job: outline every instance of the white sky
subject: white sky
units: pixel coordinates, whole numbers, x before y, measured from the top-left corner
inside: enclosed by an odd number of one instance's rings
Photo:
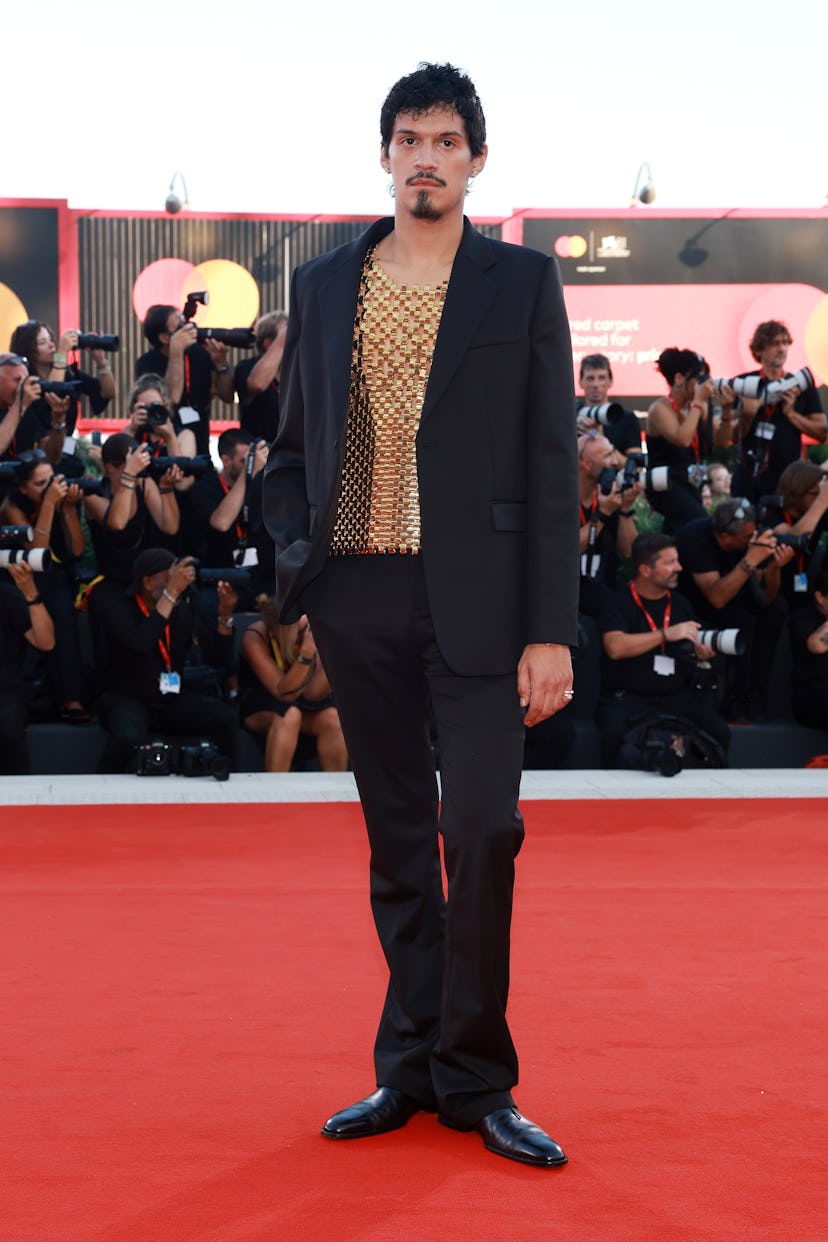
[[[40,0],[4,39],[5,141],[0,196],[67,199],[76,208],[161,209],[175,169],[184,173],[193,211],[388,214],[387,179],[379,168],[378,111],[389,86],[421,60],[450,60],[469,72],[478,87],[488,121],[489,161],[468,203],[472,215],[505,215],[517,207],[627,207],[640,163],[650,161],[660,207],[821,207],[828,189],[826,74],[828,7],[823,0],[757,0],[751,5],[715,0],[672,6],[647,0],[595,0],[566,7],[547,3],[451,5],[450,0],[364,1],[358,4],[297,0],[279,6],[259,0],[203,0],[196,4]]]

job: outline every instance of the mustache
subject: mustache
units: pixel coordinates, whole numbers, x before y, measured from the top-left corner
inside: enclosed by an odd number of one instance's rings
[[[406,180],[406,185],[411,186],[419,184],[424,182],[430,184],[445,187],[446,183],[440,178],[433,174],[416,174]]]

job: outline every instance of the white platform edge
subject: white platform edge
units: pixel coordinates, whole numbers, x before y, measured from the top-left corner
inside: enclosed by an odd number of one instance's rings
[[[206,778],[67,775],[54,776],[0,777],[0,808],[16,806],[162,804],[217,804],[331,802],[357,802],[358,796],[352,774],[276,774],[248,773],[232,775],[225,783]],[[521,800],[553,800],[789,798],[828,797],[828,770],[810,769],[729,769],[712,771],[685,771],[670,779],[647,773],[586,770],[524,772],[521,789]]]

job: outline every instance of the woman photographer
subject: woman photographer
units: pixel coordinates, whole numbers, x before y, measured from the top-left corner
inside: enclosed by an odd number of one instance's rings
[[[160,375],[148,374],[138,378],[130,393],[128,400],[129,421],[122,430],[140,443],[147,443],[153,457],[193,457],[196,453],[195,436],[191,430],[181,429],[173,412],[168,388],[164,379]],[[193,479],[182,479],[176,490],[180,491],[192,484]],[[164,410],[167,415],[166,419],[159,421]]]
[[[76,364],[68,362],[68,355],[78,348],[79,333],[73,329],[65,331],[57,342],[50,326],[39,321],[30,320],[15,329],[11,339],[11,350],[27,359],[30,373],[39,379],[55,382],[77,382],[80,386],[77,392],[64,399],[46,393],[32,406],[32,416],[38,422],[40,434],[37,438],[37,446],[48,437],[46,448],[52,461],[59,462],[64,444],[64,436],[71,437],[74,433],[80,409],[80,394],[88,397],[93,414],[100,415],[115,395],[115,383],[111,365],[104,350],[90,350],[96,369],[96,377],[84,372]]]
[[[670,386],[668,394],[655,400],[649,408],[647,420],[648,473],[658,467],[667,467],[669,484],[666,490],[658,490],[649,482],[646,491],[647,499],[655,510],[664,516],[666,532],[674,532],[693,520],[706,516],[699,489],[691,480],[691,468],[701,461],[701,437],[707,431],[709,416],[709,402],[714,390],[705,360],[694,351],[672,347],[662,352],[655,366]]]
[[[87,721],[90,715],[82,702],[85,696],[76,610],[74,606],[74,571],[76,558],[83,552],[84,538],[78,510],[82,492],[54,470],[42,449],[21,452],[15,489],[3,504],[0,514],[3,524],[31,526],[34,535],[26,548],[47,550],[51,558],[50,570],[35,573],[37,593],[41,596],[54,623],[56,645],[45,659],[53,699],[62,719],[75,723]]]
[[[290,772],[300,733],[315,737],[320,768],[324,771],[346,771],[347,753],[339,719],[306,616],[291,626],[280,625],[274,599],[263,595],[257,602],[262,619],[251,624],[243,636],[241,650],[239,713],[244,726],[252,732],[265,735],[265,770],[269,772]]]

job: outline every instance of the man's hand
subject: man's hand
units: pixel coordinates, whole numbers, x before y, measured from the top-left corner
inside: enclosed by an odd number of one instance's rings
[[[37,589],[32,568],[28,562],[20,562],[7,565],[7,571],[26,600],[30,602],[37,596]]]
[[[530,727],[553,715],[567,704],[562,692],[572,689],[573,675],[569,647],[561,644],[530,644],[525,647],[518,665],[517,688],[521,707],[527,708],[523,724]]]
[[[801,394],[801,389],[796,387],[783,391],[780,395],[780,404],[783,416],[793,423],[793,417],[796,413],[794,407],[796,401]]]
[[[700,627],[698,622],[691,620],[676,623],[665,628],[664,633],[666,640],[671,643],[686,640],[695,642]]]
[[[216,369],[222,371],[228,366],[228,346],[211,338],[207,338],[204,342],[204,347],[211,358]]]
[[[174,331],[170,338],[169,347],[170,356],[183,355],[189,348],[197,343],[197,326],[191,321],[187,321]]]
[[[269,447],[266,441],[260,440],[254,449],[250,448],[254,452],[254,457],[252,473],[254,477],[263,470],[267,463],[269,452]]]
[[[597,491],[598,511],[605,516],[610,516],[621,508],[623,496],[617,481],[613,483],[610,493],[604,494],[599,487]]]
[[[776,536],[772,530],[768,529],[756,534],[752,537],[745,554],[744,560],[754,568],[761,566],[773,554],[777,544]]]
[[[218,613],[220,622],[225,622],[234,613],[238,600],[238,594],[230,583],[222,580],[217,583],[217,591]]]
[[[192,557],[185,557],[173,564],[169,571],[166,589],[175,600],[192,585],[196,576],[196,570],[192,563]]]

